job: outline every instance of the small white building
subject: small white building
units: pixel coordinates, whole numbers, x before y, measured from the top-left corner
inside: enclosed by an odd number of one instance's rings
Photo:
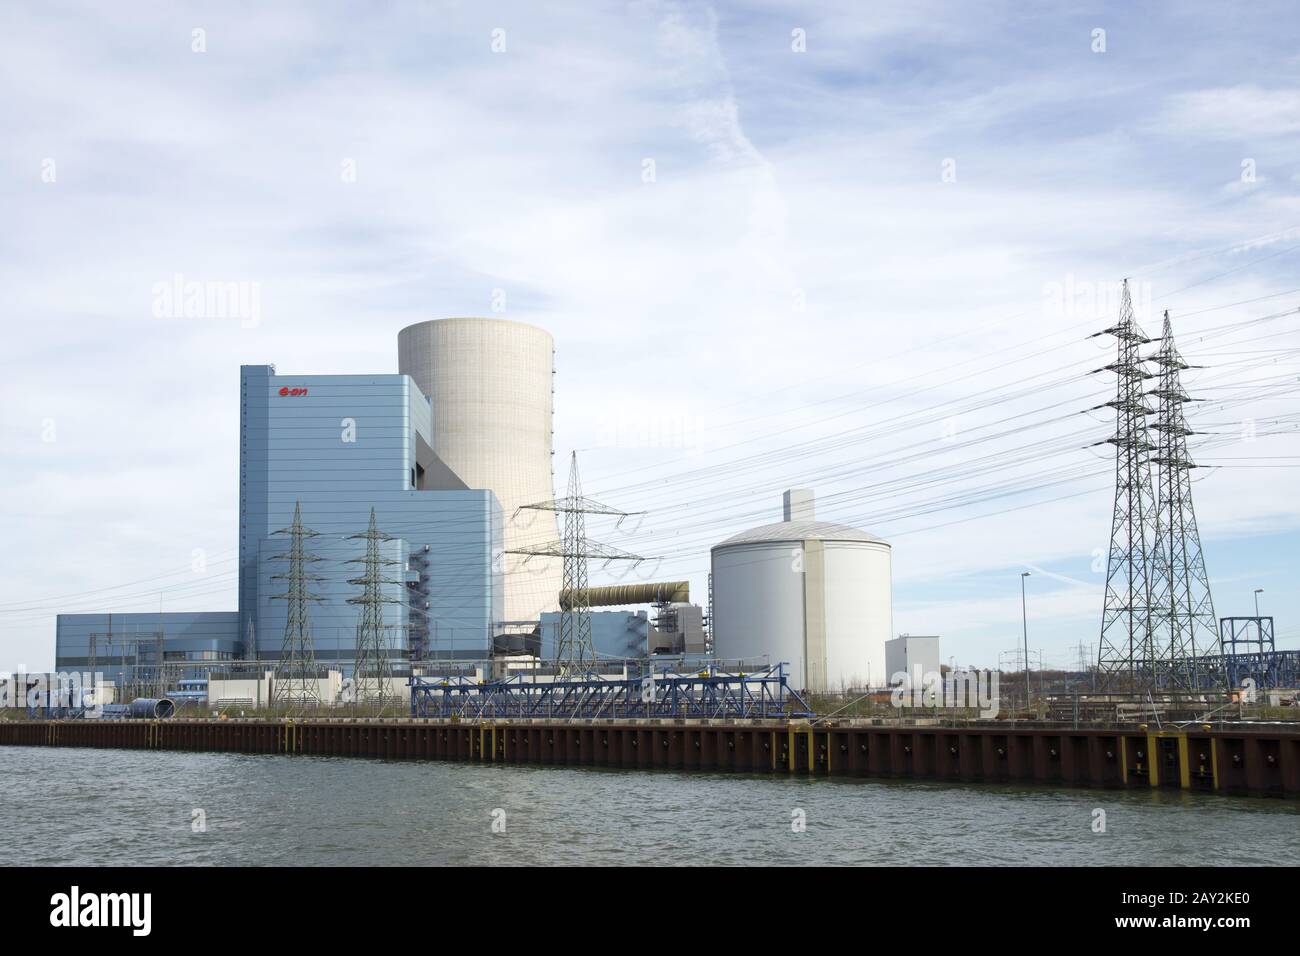
[[[210,679],[208,683],[208,707],[218,711],[265,708],[273,705],[275,696],[275,671],[267,670],[256,675],[229,675]],[[329,706],[345,702],[342,671],[330,670],[325,675],[317,679],[315,689],[316,697],[322,705]],[[409,702],[409,689],[404,678],[394,679],[390,694],[402,694]]]
[[[925,679],[926,674],[940,674],[939,636],[915,636],[904,634],[885,643],[885,658],[889,685],[893,686],[899,683],[898,674],[907,674],[913,687]]]

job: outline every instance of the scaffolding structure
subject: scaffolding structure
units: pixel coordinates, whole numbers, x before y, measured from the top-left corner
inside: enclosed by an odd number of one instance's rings
[[[727,673],[711,669],[691,674],[671,672],[666,669],[643,677],[573,678],[560,677],[552,681],[530,681],[519,675],[494,681],[478,681],[468,676],[411,677],[411,716],[467,719],[526,718],[581,719],[614,718],[777,718],[810,717],[815,714],[804,699],[788,683],[783,663],[751,673]]]
[[[410,551],[406,585],[407,590],[408,622],[407,636],[409,657],[413,660],[422,660],[428,657],[430,652],[430,594],[429,545],[425,544],[421,548]]]
[[[183,662],[167,663],[165,653],[165,635],[163,630],[151,631],[114,632],[110,613],[107,632],[92,632],[88,635],[87,670],[95,674],[102,665],[120,676],[120,684],[114,692],[122,699],[138,697],[162,697],[179,676]],[[104,653],[101,660],[101,640]]]
[[[1219,620],[1219,642],[1222,648],[1221,655],[1204,658],[1202,662],[1203,679],[1211,679],[1216,668],[1224,674],[1230,687],[1241,688],[1250,679],[1258,689],[1300,688],[1300,650],[1276,650],[1274,635],[1274,619],[1270,616],[1249,616],[1245,617],[1227,617]]]

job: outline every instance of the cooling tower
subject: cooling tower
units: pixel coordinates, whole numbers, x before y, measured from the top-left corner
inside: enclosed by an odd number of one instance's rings
[[[512,321],[483,318],[450,318],[414,324],[399,332],[399,372],[409,375],[432,402],[433,450],[470,488],[492,490],[502,506],[506,551],[532,544],[544,544],[559,539],[555,512],[530,510],[515,513],[520,506],[553,499],[552,460],[553,339],[540,328]],[[505,620],[536,621],[543,612],[557,610],[562,573],[561,561],[553,559],[505,555]]]

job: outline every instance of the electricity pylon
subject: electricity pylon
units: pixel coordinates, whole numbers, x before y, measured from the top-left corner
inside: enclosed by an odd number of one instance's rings
[[[1123,284],[1119,319],[1115,325],[1093,336],[1110,335],[1117,340],[1117,360],[1099,371],[1113,371],[1117,377],[1116,398],[1102,406],[1116,409],[1116,432],[1105,442],[1116,446],[1116,483],[1104,605],[1098,656],[1099,689],[1146,691],[1155,687],[1155,638],[1152,614],[1151,555],[1157,536],[1157,513],[1148,461],[1155,449],[1148,439],[1147,418],[1153,412],[1146,402],[1145,383],[1153,376],[1145,369],[1140,347],[1150,342],[1134,318],[1127,278]]]
[[[348,580],[350,584],[362,586],[362,594],[348,599],[347,603],[359,606],[357,625],[354,679],[356,702],[362,702],[370,697],[367,678],[373,678],[374,697],[382,705],[390,694],[393,678],[382,605],[403,603],[398,600],[384,596],[383,586],[400,586],[402,582],[384,576],[382,569],[400,563],[380,556],[380,544],[394,539],[377,529],[375,511],[372,507],[368,531],[348,537],[367,540],[365,558],[353,559],[348,562],[365,565],[362,576]]]
[[[597,661],[592,639],[591,611],[588,592],[588,558],[600,558],[607,563],[618,560],[640,563],[641,557],[589,540],[585,530],[585,515],[590,514],[617,516],[620,520],[630,514],[601,504],[582,495],[576,452],[572,454],[567,496],[522,506],[519,510],[530,509],[564,513],[564,532],[561,540],[508,552],[530,556],[558,557],[563,559],[562,593],[569,594],[568,607],[562,606],[556,659],[559,676],[576,676],[589,673]]]
[[[1186,424],[1183,405],[1192,401],[1181,385],[1181,371],[1191,368],[1176,349],[1169,312],[1165,312],[1159,350],[1149,358],[1158,368],[1157,387],[1148,393],[1159,401],[1156,422],[1150,427],[1157,432],[1157,450],[1150,460],[1156,471],[1158,530],[1153,557],[1152,604],[1159,637],[1155,677],[1157,686],[1170,689],[1197,690],[1197,657],[1218,652],[1217,624],[1193,506],[1190,471],[1197,466],[1189,456],[1187,437],[1195,433]]]
[[[317,532],[303,526],[300,513],[300,503],[296,502],[291,526],[273,533],[289,535],[289,551],[274,558],[289,561],[287,574],[273,575],[271,580],[287,580],[287,591],[271,599],[287,600],[287,615],[280,657],[275,673],[273,699],[275,703],[320,704],[316,658],[309,622],[308,603],[323,600],[309,591],[310,583],[321,578],[307,573],[307,564],[321,559],[306,552],[305,539],[317,536]]]

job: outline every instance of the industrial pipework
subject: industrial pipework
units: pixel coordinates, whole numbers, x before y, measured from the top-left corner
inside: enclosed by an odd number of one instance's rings
[[[587,588],[585,592],[587,607],[605,607],[638,604],[689,603],[689,581],[677,581]],[[559,594],[560,610],[572,610],[571,589],[562,589]]]
[[[145,698],[136,698],[127,705],[129,717],[139,719],[164,719],[169,718],[174,714],[175,706],[172,700],[164,697],[159,699]]]

